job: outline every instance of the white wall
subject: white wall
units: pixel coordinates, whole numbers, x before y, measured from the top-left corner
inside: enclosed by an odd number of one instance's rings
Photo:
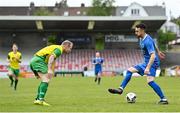
[[[134,3],[131,4],[124,13],[123,16],[134,16],[131,14],[131,10],[134,9],[139,9],[139,15],[136,16],[148,16],[148,15],[144,8],[139,4],[134,2]]]
[[[180,36],[180,30],[179,26],[172,22],[168,21],[166,22],[162,25],[161,30],[163,30],[163,32],[172,31],[170,32],[176,33],[179,38]]]

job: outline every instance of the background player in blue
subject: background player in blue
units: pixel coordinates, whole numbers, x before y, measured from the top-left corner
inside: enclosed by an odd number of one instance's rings
[[[154,81],[155,77],[156,71],[160,64],[160,59],[159,61],[158,54],[160,58],[164,58],[165,56],[155,45],[155,43],[153,39],[147,34],[146,34],[145,30],[146,28],[145,24],[141,24],[143,23],[136,25],[135,30],[135,34],[139,39],[140,37],[140,46],[143,51],[144,59],[144,63],[137,65],[128,69],[126,75],[119,88],[117,89],[108,89],[109,92],[113,94],[122,94],[124,89],[130,80],[132,76],[133,75],[131,74],[136,72],[143,76],[143,75],[147,75],[147,82],[148,84],[155,92],[160,98],[159,104],[168,104],[168,102],[163,93],[159,85]]]
[[[95,66],[94,70],[95,68],[95,77],[96,75],[95,79],[95,83],[98,79],[98,84],[100,84],[102,72],[102,65],[104,61],[104,59],[100,57],[100,53],[98,52],[96,52],[96,56],[97,57],[93,58],[93,63]]]

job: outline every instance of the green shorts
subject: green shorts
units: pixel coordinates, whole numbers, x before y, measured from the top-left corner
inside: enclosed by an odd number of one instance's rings
[[[8,67],[8,70],[12,72],[12,74],[16,75],[14,76],[19,76],[20,71],[18,70],[20,69],[15,69],[11,67]]]
[[[39,72],[43,74],[46,74],[48,71],[48,67],[46,62],[45,62],[43,57],[35,56],[31,59],[30,66],[30,67],[36,76],[38,76],[38,73],[36,72]]]

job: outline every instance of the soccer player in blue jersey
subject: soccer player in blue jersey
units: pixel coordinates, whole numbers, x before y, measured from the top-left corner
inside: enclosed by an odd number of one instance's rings
[[[160,62],[159,58],[164,58],[165,56],[156,46],[154,41],[151,36],[150,36],[145,32],[146,28],[146,25],[142,23],[137,25],[136,24],[135,30],[135,34],[140,40],[140,46],[143,51],[144,59],[144,63],[136,65],[137,66],[131,67],[127,70],[127,71],[126,75],[119,88],[117,89],[108,89],[109,92],[113,94],[122,94],[124,89],[130,80],[132,76],[133,75],[131,74],[136,72],[140,74],[141,75],[147,75],[147,82],[148,84],[155,92],[160,98],[159,104],[168,104],[168,102],[165,96],[164,95],[162,90],[158,84],[154,81],[157,68],[160,66]],[[159,55],[159,57],[157,56]]]
[[[96,52],[96,56],[97,57],[93,58],[93,63],[95,66],[94,70],[95,68],[95,77],[96,75],[95,79],[95,83],[98,79],[98,84],[100,84],[102,72],[102,65],[104,61],[104,59],[100,57],[100,53],[98,52]]]

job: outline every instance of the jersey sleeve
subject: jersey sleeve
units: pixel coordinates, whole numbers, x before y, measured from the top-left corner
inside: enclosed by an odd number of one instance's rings
[[[93,64],[97,63],[96,62],[95,58],[93,58],[92,61]]]
[[[53,52],[52,54],[56,57],[55,58],[59,57],[62,53],[60,50],[61,49],[56,48]]]
[[[8,54],[7,58],[10,59],[10,55]]]
[[[101,61],[102,64],[104,62],[104,58],[102,58]]]
[[[155,51],[154,42],[151,40],[150,40],[146,42],[146,47],[149,54],[155,53]]]
[[[20,52],[19,59],[22,59],[22,54]]]

